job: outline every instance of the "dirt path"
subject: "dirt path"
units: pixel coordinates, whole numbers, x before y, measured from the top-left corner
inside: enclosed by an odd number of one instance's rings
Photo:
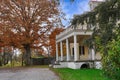
[[[47,68],[27,68],[25,69],[11,70],[10,69],[6,70],[0,70],[0,80],[59,80],[58,76],[57,76],[51,71]]]

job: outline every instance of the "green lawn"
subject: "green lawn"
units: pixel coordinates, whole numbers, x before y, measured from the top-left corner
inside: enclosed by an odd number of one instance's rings
[[[63,69],[54,69],[52,70],[56,72],[56,74],[58,74],[61,79],[62,80],[111,80],[106,78],[102,75],[102,71],[97,69],[76,69],[76,70],[65,68],[61,68]]]

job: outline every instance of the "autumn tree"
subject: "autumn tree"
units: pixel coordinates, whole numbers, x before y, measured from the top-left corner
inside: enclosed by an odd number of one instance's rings
[[[58,22],[58,13],[59,15],[58,7],[55,1],[53,0],[1,0],[0,3],[0,27],[2,27],[2,33],[3,37],[1,41],[6,42],[10,45],[13,46],[23,49],[24,49],[25,53],[25,63],[26,65],[30,65],[31,63],[31,48],[41,48],[45,43],[46,45],[45,41],[47,40],[48,34],[51,28],[52,27],[56,25],[55,23]]]
[[[61,32],[65,29],[61,28],[55,28],[51,33],[49,37],[50,39],[50,54],[53,56],[55,56],[56,50],[56,35],[60,34],[60,32]]]

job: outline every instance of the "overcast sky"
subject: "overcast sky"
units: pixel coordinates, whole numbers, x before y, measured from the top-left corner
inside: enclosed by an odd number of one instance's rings
[[[62,10],[66,15],[66,19],[68,20],[63,20],[63,24],[66,26],[70,25],[69,24],[70,19],[74,18],[73,17],[73,15],[77,14],[81,14],[89,10],[89,5],[88,4],[89,0],[76,0],[72,3],[71,4],[70,0],[61,0],[61,6]]]

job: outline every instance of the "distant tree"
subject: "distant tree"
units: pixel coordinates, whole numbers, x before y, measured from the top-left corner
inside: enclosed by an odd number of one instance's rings
[[[4,65],[8,64],[9,61],[12,61],[12,57],[13,55],[12,51],[12,47],[8,46],[6,46],[3,48],[2,46],[1,51],[1,55],[0,53],[1,57],[1,61],[2,65]]]
[[[59,21],[59,15],[58,17],[59,12],[58,10],[58,6],[54,0],[1,0],[0,3],[0,28],[3,30],[0,30],[2,37],[1,36],[0,41],[12,46],[18,47],[19,48],[24,49],[25,55],[25,63],[28,67],[31,63],[31,48],[41,48],[44,44],[45,46],[45,41],[47,40],[48,34],[52,27],[57,25],[55,23]]]

